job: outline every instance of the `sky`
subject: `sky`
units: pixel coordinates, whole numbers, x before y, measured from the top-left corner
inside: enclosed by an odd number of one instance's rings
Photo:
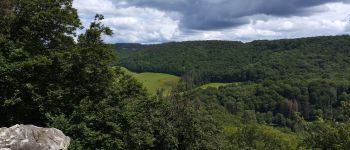
[[[88,27],[97,12],[105,16],[104,24],[112,29],[115,34],[111,37],[103,37],[107,43],[141,43],[148,44],[175,41],[206,40],[219,40],[240,41],[247,42],[255,40],[264,40],[305,37],[335,35],[350,34],[350,0],[75,0],[73,5],[78,11],[83,26]]]

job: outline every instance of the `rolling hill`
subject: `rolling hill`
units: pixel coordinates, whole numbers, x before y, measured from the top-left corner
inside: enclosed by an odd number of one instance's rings
[[[270,80],[293,79],[338,78],[346,79],[350,73],[350,63],[349,59],[350,53],[350,36],[330,36],[326,37],[319,37],[279,40],[267,41],[265,40],[246,43],[230,41],[199,41],[177,42],[150,45],[130,44],[116,45],[116,50],[120,58],[121,65],[135,72],[159,72],[171,74],[179,76],[190,76],[198,84],[202,84],[212,82],[223,82],[225,83]]]

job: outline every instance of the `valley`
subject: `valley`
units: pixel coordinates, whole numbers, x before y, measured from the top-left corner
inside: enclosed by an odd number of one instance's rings
[[[176,87],[179,82],[180,82],[181,78],[177,76],[163,73],[156,73],[148,72],[138,73],[132,72],[127,69],[123,67],[122,66],[122,70],[128,74],[132,76],[143,85],[150,94],[156,94],[158,90],[163,90],[164,94],[168,94],[171,92],[172,88]],[[205,89],[210,87],[214,88],[218,88],[222,86],[228,85],[231,83],[209,83],[202,85],[198,88]]]

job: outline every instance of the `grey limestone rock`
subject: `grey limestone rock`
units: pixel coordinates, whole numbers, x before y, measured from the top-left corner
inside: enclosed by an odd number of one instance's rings
[[[62,131],[54,128],[44,128],[38,127],[31,125],[16,125],[9,128],[0,128],[0,150],[64,150],[68,149],[70,142],[70,138],[64,135]]]

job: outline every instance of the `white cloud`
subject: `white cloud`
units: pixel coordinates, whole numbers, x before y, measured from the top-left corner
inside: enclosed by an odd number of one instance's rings
[[[79,13],[83,15],[88,15],[91,13],[112,13],[116,8],[112,1],[110,0],[76,0],[73,2],[73,6],[77,9],[78,9]]]
[[[280,34],[272,35],[268,38],[274,39],[272,38],[290,38],[310,36],[331,35],[345,34],[350,32],[346,31],[349,25],[349,20],[345,19],[349,12],[350,8],[350,4],[336,3],[332,3],[319,6],[317,7],[326,7],[328,10],[305,17],[297,16],[286,18],[275,17],[271,17],[267,20],[262,20],[256,19],[258,20],[253,23],[246,25],[257,30],[266,30],[278,33]],[[251,40],[255,39],[259,39],[259,37],[251,37]]]
[[[75,0],[74,6],[78,9],[79,15],[80,15],[84,26],[87,27],[92,20],[95,13],[100,13],[104,15],[105,19],[103,22],[105,25],[110,27],[114,32],[113,37],[105,37],[105,41],[110,43],[121,42],[127,42],[150,43],[157,43],[165,41],[169,41],[173,39],[173,37],[179,34],[179,21],[174,19],[174,12],[166,12],[160,11],[156,9],[151,8],[131,7],[121,7],[125,4],[122,3],[115,5],[109,0],[103,0],[98,2],[95,0]]]
[[[261,39],[268,39],[291,38],[313,36],[346,34],[350,33],[349,17],[350,11],[350,4],[340,3],[330,3],[309,8],[315,10],[323,10],[308,16],[301,16],[281,17],[265,15],[260,14],[246,17],[250,22],[249,24],[220,30],[195,30],[185,29],[181,26],[180,17],[180,13],[163,11],[153,8],[128,6],[125,1],[117,2],[110,0],[75,0],[74,5],[78,10],[79,14],[84,25],[87,26],[92,20],[95,13],[100,13],[105,15],[105,24],[113,29],[115,34],[112,38],[106,37],[105,40],[110,43],[121,42],[156,43],[170,41],[199,40],[234,40],[249,41]]]
[[[121,8],[117,9],[111,17],[107,18],[104,22],[107,26],[109,26],[115,31],[115,35],[111,38],[107,39],[107,41],[112,42],[139,42],[143,43],[150,42],[157,42],[168,41],[172,39],[176,35],[179,33],[179,25],[178,27],[179,22],[173,19],[164,12],[154,9],[148,8],[128,7],[126,8]]]
[[[264,39],[270,39],[293,38],[303,37],[318,36],[329,35],[350,34],[350,18],[346,16],[348,16],[350,12],[350,4],[336,3],[331,3],[315,7],[314,9],[322,8],[324,11],[305,17],[301,16],[285,17],[277,17],[262,15],[249,16],[250,23],[239,27],[237,27],[215,31],[208,31],[196,32],[193,34],[186,37],[181,36],[176,39],[180,41],[184,39],[187,40],[210,39],[233,40],[248,41]]]

